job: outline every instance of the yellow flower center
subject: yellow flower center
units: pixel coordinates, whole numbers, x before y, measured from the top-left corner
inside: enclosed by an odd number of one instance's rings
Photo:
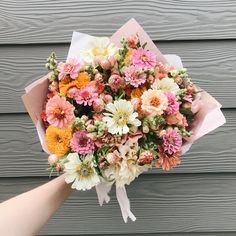
[[[118,110],[120,111],[116,111],[114,114],[114,119],[116,123],[117,124],[119,125],[117,126],[123,126],[127,124],[129,119],[129,113],[126,111]]]
[[[108,55],[108,49],[106,48],[97,48],[95,46],[92,50],[93,55],[96,56],[104,56]]]
[[[155,96],[151,98],[150,101],[150,105],[156,107],[160,105],[160,99],[157,97]]]
[[[78,173],[80,176],[80,177],[85,178],[91,176],[93,174],[93,170],[91,166],[87,163],[83,163],[80,165],[78,165],[76,169]]]
[[[65,118],[65,112],[60,108],[55,108],[53,112],[54,116],[58,119],[62,119]]]

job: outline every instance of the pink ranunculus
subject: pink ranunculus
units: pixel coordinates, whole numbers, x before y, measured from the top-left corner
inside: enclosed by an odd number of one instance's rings
[[[165,111],[166,111],[167,114],[174,114],[178,112],[179,110],[179,104],[175,95],[175,94],[170,91],[166,91],[164,92],[168,100],[168,105]]]
[[[55,95],[55,96],[48,100],[47,104],[46,105],[46,110],[45,110],[48,123],[55,127],[60,128],[64,128],[71,124],[72,122],[75,118],[74,111],[75,107],[70,103],[67,101],[65,97],[60,97],[57,95]]]
[[[80,61],[76,58],[70,58],[67,63],[60,62],[57,67],[57,68],[59,72],[59,80],[62,80],[64,77],[69,75],[71,79],[76,79],[78,75],[78,73],[82,65]]]
[[[163,143],[162,145],[164,149],[164,151],[171,155],[179,151],[181,151],[180,150],[182,146],[182,137],[175,129],[169,128],[166,131],[161,137],[163,139]]]
[[[104,110],[105,105],[104,101],[100,98],[98,98],[94,100],[93,104],[93,108],[95,112],[100,112]]]
[[[95,148],[93,140],[90,138],[89,137],[86,131],[76,131],[73,135],[71,142],[71,146],[72,150],[78,153],[79,154],[84,155],[93,153],[93,152]]]
[[[93,86],[86,86],[84,87],[78,91],[77,95],[75,97],[76,102],[81,105],[83,104],[85,106],[92,106],[93,102],[98,98],[98,94]]]
[[[130,57],[133,65],[137,66],[138,68],[149,69],[153,68],[155,67],[157,62],[156,55],[150,51],[146,49],[143,48],[133,49],[131,56]]]
[[[115,91],[116,91],[121,88],[124,88],[125,84],[125,79],[117,74],[112,74],[109,79],[108,82],[109,86]]]
[[[145,83],[147,79],[147,75],[137,66],[132,65],[130,66],[125,68],[124,71],[125,76],[125,80],[133,86],[135,87],[139,87],[140,85]]]

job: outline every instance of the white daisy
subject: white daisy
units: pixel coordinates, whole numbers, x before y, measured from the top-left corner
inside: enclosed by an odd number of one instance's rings
[[[154,83],[153,83],[151,87],[152,87],[152,89],[156,90],[171,91],[175,93],[180,90],[179,86],[174,81],[172,78],[164,78],[161,80],[156,79]]]
[[[80,156],[76,153],[69,153],[67,157],[68,162],[64,164],[65,168],[65,180],[68,184],[73,182],[72,187],[73,189],[82,190],[88,190],[97,185],[100,181],[100,179],[94,168],[93,159],[93,155]]]
[[[109,113],[104,113],[103,121],[105,122],[108,128],[108,132],[112,134],[118,134],[120,135],[125,134],[129,132],[129,128],[128,125],[139,126],[141,125],[141,121],[135,118],[139,117],[138,116],[138,112],[134,112],[133,107],[130,101],[122,100],[123,99],[115,101],[113,102],[115,103],[108,103],[105,108]]]
[[[94,37],[94,39],[90,41],[89,45],[81,51],[80,56],[86,63],[93,63],[96,57],[103,60],[106,60],[113,56],[114,56],[118,53],[118,49],[114,44],[110,42],[109,38],[105,37]]]

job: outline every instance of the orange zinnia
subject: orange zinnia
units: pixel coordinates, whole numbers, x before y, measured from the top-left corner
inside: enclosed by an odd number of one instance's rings
[[[72,132],[71,127],[69,127],[65,129],[61,129],[54,127],[50,125],[47,129],[46,132],[46,142],[48,149],[51,153],[55,154],[59,157],[61,157],[65,155],[70,149],[70,141],[72,137]]]
[[[145,86],[141,86],[141,87],[136,88],[132,90],[131,94],[131,98],[140,98],[142,96],[143,92],[147,90]]]
[[[59,87],[60,93],[62,96],[66,96],[67,92],[70,88],[75,87],[79,89],[87,85],[90,81],[90,80],[89,76],[87,72],[80,72],[75,80],[69,80],[65,78],[59,83]]]

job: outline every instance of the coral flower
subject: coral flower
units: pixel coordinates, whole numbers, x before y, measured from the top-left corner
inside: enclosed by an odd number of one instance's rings
[[[147,90],[145,86],[141,86],[137,88],[135,88],[132,90],[130,96],[131,94],[131,98],[140,98],[142,96],[143,92]]]
[[[47,129],[46,132],[46,142],[48,149],[52,154],[56,154],[59,157],[61,157],[65,155],[70,149],[70,141],[72,137],[71,130],[71,128],[69,127],[65,129],[61,129],[54,127],[50,125]]]
[[[151,69],[151,68],[155,67],[156,63],[157,63],[156,56],[155,54],[148,50],[143,48],[137,48],[139,49],[135,49],[132,51],[132,55],[129,57],[131,58],[132,64],[140,68],[147,69]]]
[[[73,134],[73,139],[72,137],[71,144],[72,150],[82,155],[90,154],[94,151],[95,145],[94,147],[94,142],[88,137],[87,132],[83,131],[78,131]]]
[[[161,167],[163,170],[168,171],[173,168],[177,166],[177,165],[181,163],[180,157],[181,153],[182,152],[178,152],[172,155],[173,156],[168,156],[160,146],[159,149],[159,159],[155,162],[156,167]]]
[[[74,109],[75,109],[73,105],[67,101],[65,97],[60,97],[57,95],[47,101],[46,107],[46,111],[47,121],[52,125],[55,127],[60,128],[64,128],[71,124],[72,122],[75,118],[74,113]]]
[[[75,98],[76,102],[81,105],[83,104],[85,106],[92,106],[93,102],[98,98],[98,93],[96,91],[95,87],[91,86],[85,86],[87,87],[82,88],[78,93]]]
[[[142,110],[148,114],[149,115],[155,116],[156,115],[162,115],[165,109],[167,108],[168,104],[168,100],[163,91],[159,90],[154,90],[150,89],[146,91],[145,91],[141,97],[142,101],[142,107],[141,105]]]
[[[163,140],[163,145],[162,143],[165,152],[166,152],[170,155],[175,154],[173,153],[179,152],[182,146],[182,136],[174,129],[170,128],[169,127],[163,135],[161,135],[161,136]]]
[[[60,80],[64,79],[62,78],[69,75],[71,79],[76,79],[78,75],[78,73],[81,67],[81,64],[79,60],[75,58],[70,58],[67,63],[60,62],[57,67],[57,68],[59,72],[59,80]]]

